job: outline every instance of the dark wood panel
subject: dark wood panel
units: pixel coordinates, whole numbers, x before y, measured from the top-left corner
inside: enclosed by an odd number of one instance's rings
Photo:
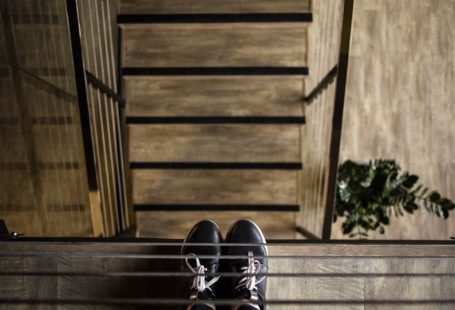
[[[199,211],[185,212],[187,213],[177,212],[161,211],[157,212],[137,212],[138,222],[138,236],[149,237],[179,238],[184,239],[194,224],[204,219],[209,219],[215,221],[218,225],[224,237],[230,226],[238,220],[245,218],[251,219],[257,223],[263,231],[266,238],[285,239],[293,239],[295,235],[294,222],[294,212],[271,212],[237,211],[233,212]]]
[[[157,203],[173,203],[231,204],[296,204],[296,171],[258,170],[135,170],[132,172],[133,178],[133,200],[134,204]]]
[[[218,24],[171,24],[123,25],[122,42],[122,59],[124,67],[213,67],[246,66],[305,66],[306,50],[305,46],[306,28],[305,24],[287,23],[270,24],[266,23],[244,23]]]
[[[128,99],[127,112],[129,116],[302,116],[301,104],[302,78],[297,76],[250,76],[246,77],[238,76],[211,76],[181,77],[177,76],[161,77],[132,76],[124,78],[124,93]]]
[[[194,13],[268,13],[287,12],[291,13],[298,12],[310,12],[310,0],[250,0],[246,1],[242,0],[194,0],[190,2],[183,0],[172,1],[164,0],[153,1],[147,0],[121,0],[119,8],[120,14],[171,14]]]

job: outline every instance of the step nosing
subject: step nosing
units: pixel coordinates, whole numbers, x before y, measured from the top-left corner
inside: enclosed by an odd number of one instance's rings
[[[123,67],[121,70],[122,76],[150,76],[194,76],[217,75],[223,76],[226,75],[237,75],[241,76],[262,75],[309,75],[309,68],[306,66],[296,66],[292,67],[286,66],[251,66],[243,67],[239,66],[233,67],[224,67],[220,66],[218,67]]]
[[[297,124],[305,124],[306,121],[305,116],[129,116],[125,119],[127,124],[290,124],[288,125]]]
[[[171,14],[167,13],[155,14],[119,14],[117,17],[117,24],[142,24],[165,23],[236,23],[240,22],[263,23],[286,22],[308,23],[313,21],[313,14],[310,12],[273,12],[275,13],[268,12],[266,13],[181,13]]]
[[[174,212],[183,211],[217,211],[221,212],[226,211],[267,211],[290,212],[295,212],[300,210],[300,206],[296,204],[155,204],[133,204],[135,211],[144,211],[148,212],[161,211],[176,211]]]
[[[133,169],[265,169],[288,170],[299,170],[303,169],[303,164],[299,162],[229,162],[130,162],[130,168]]]

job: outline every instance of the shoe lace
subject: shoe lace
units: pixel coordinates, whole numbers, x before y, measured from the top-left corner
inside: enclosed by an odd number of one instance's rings
[[[188,267],[192,273],[197,274],[194,278],[192,284],[191,288],[198,291],[198,292],[202,292],[207,289],[212,290],[211,286],[217,282],[219,280],[220,276],[215,277],[211,279],[208,283],[206,277],[205,273],[208,269],[203,265],[201,264],[199,259],[196,255],[191,253],[192,254],[188,254],[192,257],[187,257],[185,260]],[[189,259],[195,259],[196,263],[196,267],[195,268],[189,263]]]
[[[261,283],[266,277],[264,276],[259,279],[255,278],[260,271],[262,266],[261,262],[255,259],[253,252],[249,251],[248,254],[248,265],[244,267],[241,267],[242,273],[247,275],[241,279],[235,289],[240,289],[245,288],[250,291],[257,290],[257,284]]]

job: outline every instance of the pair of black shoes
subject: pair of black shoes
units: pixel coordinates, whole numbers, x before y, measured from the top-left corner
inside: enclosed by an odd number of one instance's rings
[[[196,224],[192,229],[185,240],[180,254],[187,256],[182,269],[193,273],[197,275],[188,281],[185,292],[185,298],[189,298],[189,304],[210,304],[217,298],[239,299],[239,304],[250,304],[251,309],[265,309],[266,275],[268,268],[267,259],[268,251],[265,238],[259,227],[253,222],[249,220],[238,220],[229,230],[223,245],[223,239],[217,224],[209,220],[205,220]],[[224,279],[223,288],[218,287],[219,272],[231,274]],[[222,255],[227,257],[219,259]],[[232,276],[232,273],[239,275]]]

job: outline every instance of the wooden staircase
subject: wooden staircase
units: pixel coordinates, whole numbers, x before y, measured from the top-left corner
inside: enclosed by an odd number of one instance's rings
[[[311,20],[310,1],[210,1],[204,0],[182,1],[153,1],[121,0],[118,19],[121,30],[122,91],[127,103],[128,144],[132,183],[132,199],[137,215],[138,236],[182,238],[196,221],[207,217],[218,222],[224,232],[231,223],[240,218],[251,218],[261,226],[269,238],[295,238],[295,214],[299,209],[298,190],[298,171],[302,169],[301,152],[301,127],[305,120],[301,101],[304,75],[308,74],[306,55],[307,25]]]
[[[267,295],[269,309],[361,309],[367,308],[408,309],[453,309],[455,292],[455,243],[436,241],[431,243],[413,242],[365,243],[344,241],[328,243],[300,242],[286,243],[269,242],[269,269]],[[176,302],[183,302],[179,285],[182,278],[189,275],[179,270],[183,259],[179,254],[180,241],[106,239],[102,241],[87,238],[78,240],[63,239],[51,241],[39,240],[0,241],[0,308],[13,309],[27,306],[34,309],[39,306],[45,309],[53,307],[95,309],[177,309]],[[156,303],[163,300],[174,305],[166,307]]]

